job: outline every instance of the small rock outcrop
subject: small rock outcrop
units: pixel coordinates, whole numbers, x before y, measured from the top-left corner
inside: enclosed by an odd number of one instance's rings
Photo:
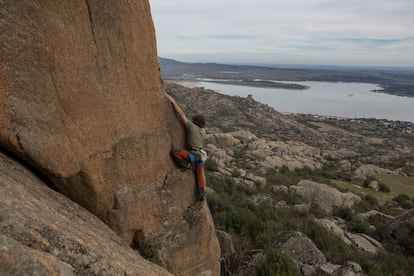
[[[363,185],[365,181],[370,176],[377,174],[390,174],[399,175],[401,172],[397,170],[396,171],[392,171],[387,169],[381,168],[375,165],[371,164],[365,164],[367,165],[362,165],[358,168],[355,171],[353,176],[352,177],[352,182],[355,184],[359,185]]]
[[[336,218],[315,219],[316,222],[332,233],[340,238],[345,244],[349,245],[353,245],[360,249],[360,250],[374,254],[378,253],[383,252],[384,249],[381,243],[371,237],[364,234],[360,234],[352,233],[346,230],[346,223],[342,219]]]
[[[332,275],[335,276],[362,276],[366,275],[360,265],[354,262],[348,261],[346,261],[343,265],[335,270]]]
[[[257,275],[257,266],[262,262],[266,260],[266,256],[263,250],[248,250],[250,251],[238,252],[231,255],[227,258],[223,260],[223,264],[224,270],[223,268],[224,275],[229,275],[246,276]]]
[[[300,232],[292,231],[283,231],[278,234],[274,239],[275,245],[280,246],[288,256],[290,256],[295,262],[300,267],[308,265],[313,266],[318,266],[326,263],[326,258],[322,253],[310,239],[304,234]]]
[[[399,244],[406,249],[407,254],[414,256],[414,209],[411,209],[398,216],[387,225],[385,229],[385,236],[387,240],[395,242]]]
[[[32,173],[15,161],[0,153],[0,275],[155,275],[173,275],[164,269],[146,260],[124,242],[99,219],[77,204],[49,188]]]
[[[49,0],[0,1],[0,136],[0,147],[29,164],[32,169],[47,179],[50,185],[97,216],[122,238],[127,244],[138,247],[149,242],[158,242],[161,264],[175,274],[219,273],[219,248],[212,219],[206,204],[200,205],[196,202],[195,193],[196,186],[192,173],[178,171],[170,159],[169,152],[171,147],[184,147],[184,131],[164,95],[158,61],[154,29],[148,0],[126,1],[94,0],[53,1]]]
[[[360,265],[354,262],[347,261],[341,265],[333,264],[328,262],[323,254],[309,238],[304,233],[293,231],[282,231],[274,239],[275,245],[280,246],[285,253],[293,260],[300,270],[302,275],[308,276],[319,275],[328,275],[337,276],[341,275],[354,276],[359,276],[366,275],[363,271]]]
[[[289,196],[298,196],[305,200],[309,204],[313,204],[318,205],[320,209],[328,214],[331,214],[335,207],[346,207],[351,208],[353,205],[361,200],[359,196],[352,193],[351,192],[343,193],[334,188],[329,186],[325,184],[315,182],[307,180],[301,180],[298,184],[293,186],[289,187]]]
[[[390,223],[393,219],[394,221],[395,217],[383,213],[376,210],[370,210],[370,211],[363,213],[357,214],[358,218],[364,221],[374,218],[378,220],[384,222],[382,223],[387,224]]]
[[[228,256],[235,253],[235,250],[233,245],[232,236],[229,234],[225,232],[220,230],[216,230],[216,234],[218,238],[220,246],[222,256]]]
[[[277,245],[281,246],[289,256],[297,262],[304,264],[314,265],[318,264],[322,264],[326,262],[326,258],[322,253],[311,240],[304,234],[300,232],[292,231],[283,231],[285,232],[280,232],[274,241]]]

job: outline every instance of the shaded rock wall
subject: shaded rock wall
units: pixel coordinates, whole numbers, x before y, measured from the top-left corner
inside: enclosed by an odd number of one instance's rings
[[[191,172],[182,173],[175,168],[169,157],[170,146],[184,147],[184,133],[162,91],[153,25],[148,1],[82,0],[64,1],[41,0],[37,1],[0,1],[0,147],[23,159],[52,182],[56,189],[89,210],[107,224],[128,244],[139,245],[149,240],[158,241],[162,264],[176,274],[192,274],[204,271],[219,272],[219,249],[209,211],[205,205],[198,206],[195,201],[195,183]]]
[[[133,275],[172,275],[164,269],[147,261],[125,243],[101,221],[77,204],[60,194],[50,189],[28,170],[13,160],[0,153],[0,275],[103,275],[118,275],[122,274]]]
[[[404,212],[393,220],[388,223],[385,228],[384,235],[387,240],[397,243],[405,249],[405,253],[411,256],[414,256],[414,209],[411,209]]]

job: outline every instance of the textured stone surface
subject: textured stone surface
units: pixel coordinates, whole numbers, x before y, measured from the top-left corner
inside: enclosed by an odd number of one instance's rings
[[[385,229],[384,234],[387,240],[395,242],[399,244],[406,249],[407,254],[414,256],[414,209],[411,209],[398,216],[393,220],[387,224]]]
[[[134,275],[171,275],[166,270],[146,260],[126,244],[106,225],[82,207],[60,194],[50,189],[28,170],[13,160],[0,153],[0,275],[119,275],[123,274]]]
[[[341,239],[345,244],[349,245],[353,245],[363,251],[368,252],[372,254],[376,254],[382,252],[383,252],[384,248],[380,242],[367,235],[358,233],[353,233],[346,231],[347,227],[346,223],[342,219],[336,218],[326,218],[324,219],[315,219],[315,223],[316,222]]]
[[[333,211],[334,207],[346,207],[351,208],[353,205],[361,200],[359,196],[352,193],[351,192],[343,193],[325,184],[315,182],[307,180],[301,180],[298,184],[293,186],[289,187],[289,196],[299,196],[309,203],[318,205],[323,211],[329,214]]]
[[[281,231],[274,239],[274,243],[282,248],[300,267],[305,264],[308,265],[317,266],[326,263],[326,259],[322,253],[310,239],[304,234],[300,232],[294,231]]]
[[[217,274],[219,267],[219,248],[211,218],[207,206],[197,206],[195,199],[195,182],[191,172],[182,173],[175,168],[169,157],[170,146],[184,147],[184,132],[163,94],[156,48],[155,35],[148,1],[77,0],[60,2],[48,0],[32,1],[0,1],[0,147],[25,160],[30,166],[52,182],[56,189],[89,210],[107,224],[128,244],[142,244],[149,240],[169,241],[172,233],[183,238],[160,244],[163,265],[176,274],[194,274],[205,271]],[[199,220],[198,224],[190,224],[190,220]]]
[[[245,251],[233,254],[228,257],[224,260],[226,263],[223,270],[227,273],[227,275],[247,276],[257,275],[257,266],[266,259],[265,253],[261,250],[248,250],[250,251]]]
[[[341,239],[345,244],[350,245],[352,244],[352,241],[347,237],[346,237],[344,228],[346,228],[346,224],[344,220],[337,218],[324,218],[320,219],[315,219],[316,224],[317,223]]]
[[[207,147],[210,158],[216,162],[219,168],[218,170],[221,174],[232,177],[235,182],[243,184],[254,189],[263,189],[266,185],[266,178],[258,175],[265,175],[270,170],[279,169],[283,167],[292,171],[296,169],[309,168],[314,169],[322,167],[324,160],[319,149],[296,141],[271,141],[264,139],[260,139],[248,131],[243,130],[225,133],[217,132],[208,135],[208,142]],[[213,128],[208,130],[213,132],[218,130]],[[238,168],[243,165],[242,171]]]
[[[220,243],[221,255],[228,256],[235,253],[235,250],[233,245],[232,236],[229,234],[225,232],[220,230],[216,230],[216,234]]]
[[[363,213],[357,215],[359,219],[366,221],[372,218],[374,218],[378,220],[380,220],[384,223],[388,223],[394,219],[395,217],[383,213],[376,210],[370,210],[370,211]]]
[[[279,185],[280,186],[273,185],[271,188],[272,193],[277,196],[281,198],[286,199],[288,195],[289,191],[287,186]]]
[[[254,206],[258,206],[264,204],[270,204],[274,201],[273,200],[271,196],[271,195],[264,193],[258,193],[260,194],[256,194],[249,197],[249,202]]]
[[[334,271],[332,275],[335,276],[362,276],[366,275],[359,264],[350,261],[346,261],[342,266]]]
[[[332,271],[335,269],[329,267],[332,266],[339,267],[326,262],[326,258],[323,254],[312,241],[304,234],[300,232],[294,231],[281,231],[274,239],[274,244],[281,247],[284,252],[290,257],[301,272],[301,274],[306,276],[317,275],[316,271],[322,272],[322,267],[325,274],[321,273],[321,275],[332,275],[325,272],[330,270]]]
[[[370,237],[364,234],[354,234],[349,232],[345,232],[345,236],[359,249],[369,253],[376,254],[381,252],[384,250],[381,243]]]
[[[369,164],[365,164],[367,165],[362,165],[358,168],[355,171],[353,176],[352,177],[352,182],[355,184],[359,185],[363,185],[366,179],[370,176],[377,174],[394,174],[398,176],[399,172],[394,172],[390,170],[381,168],[375,165]]]

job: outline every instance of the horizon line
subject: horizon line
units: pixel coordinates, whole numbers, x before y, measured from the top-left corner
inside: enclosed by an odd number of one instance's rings
[[[299,69],[305,67],[305,68],[314,67],[330,67],[347,69],[356,68],[383,69],[385,69],[414,70],[414,65],[354,65],[347,65],[327,64],[305,63],[293,63],[259,62],[249,62],[237,61],[239,62],[231,61],[184,61],[179,59],[161,56],[157,56],[160,58],[172,60],[178,62],[186,63],[191,64],[210,64],[233,65],[237,65],[269,67],[281,66],[294,67]]]

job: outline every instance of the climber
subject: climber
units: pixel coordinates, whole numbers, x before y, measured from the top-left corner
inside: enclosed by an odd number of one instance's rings
[[[192,121],[188,120],[184,112],[176,102],[174,98],[167,94],[166,95],[167,99],[170,101],[179,118],[186,127],[187,129],[187,138],[188,150],[182,149],[183,150],[172,149],[171,154],[176,163],[183,168],[191,168],[195,165],[195,169],[199,195],[199,200],[202,201],[205,199],[205,184],[204,163],[207,158],[207,152],[203,149],[204,145],[205,133],[204,129],[205,123],[203,116],[197,115],[192,118]]]

